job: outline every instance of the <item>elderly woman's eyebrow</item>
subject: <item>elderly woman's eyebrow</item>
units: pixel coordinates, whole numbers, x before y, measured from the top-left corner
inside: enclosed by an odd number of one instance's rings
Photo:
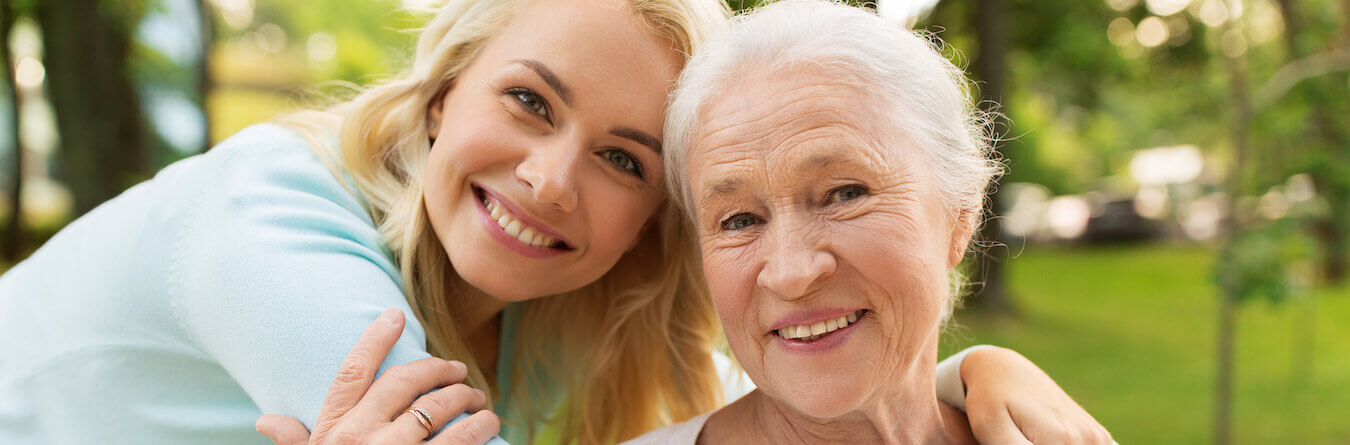
[[[833,148],[826,151],[817,152],[810,155],[803,161],[796,164],[796,171],[800,173],[805,173],[813,171],[817,171],[838,164],[854,164],[858,163],[856,156],[850,154],[847,148]]]
[[[878,160],[872,158],[865,153],[859,153],[858,149],[847,147],[831,147],[806,155],[803,160],[793,163],[792,170],[795,174],[803,175],[828,171],[837,172],[843,170],[853,174],[859,174],[873,176],[885,173],[878,170]]]
[[[706,204],[718,197],[733,194],[746,187],[748,181],[741,177],[735,176],[721,178],[714,181],[710,186],[703,188],[703,193],[700,199],[700,204]]]

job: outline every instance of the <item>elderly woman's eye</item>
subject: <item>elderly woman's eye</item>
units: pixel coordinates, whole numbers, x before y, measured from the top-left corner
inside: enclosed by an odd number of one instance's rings
[[[532,112],[546,118],[549,117],[547,104],[543,98],[536,93],[528,89],[522,88],[517,88],[506,91],[507,93],[513,95],[520,104]]]
[[[827,196],[827,203],[839,203],[849,201],[863,196],[867,194],[867,189],[860,185],[853,184],[841,187],[831,190]]]
[[[759,222],[759,219],[753,215],[746,213],[734,215],[721,222],[722,229],[727,230],[742,230],[751,226]]]

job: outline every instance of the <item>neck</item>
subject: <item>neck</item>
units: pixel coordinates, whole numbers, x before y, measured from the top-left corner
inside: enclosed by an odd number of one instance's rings
[[[934,364],[936,360],[936,341],[934,341],[900,378],[892,380],[898,384],[878,392],[866,403],[867,407],[833,419],[817,419],[806,416],[757,390],[724,410],[726,414],[720,424],[740,431],[744,434],[716,435],[729,438],[737,436],[767,439],[766,443],[852,443],[893,444],[943,444],[964,441],[960,432],[962,422],[953,422],[955,410],[941,406],[935,395]]]
[[[500,343],[501,314],[508,302],[488,294],[460,279],[456,278],[452,284],[454,290],[451,305],[457,327],[462,334],[463,338],[480,370],[487,376],[494,376]],[[489,385],[496,384],[495,379],[489,378]]]
[[[454,302],[455,318],[459,324],[460,330],[469,338],[475,337],[480,331],[489,330],[495,331],[499,320],[499,316],[508,303],[484,292],[469,284],[461,279],[456,279],[453,296]]]

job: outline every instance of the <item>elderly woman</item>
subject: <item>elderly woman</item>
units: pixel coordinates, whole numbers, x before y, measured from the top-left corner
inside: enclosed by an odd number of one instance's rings
[[[689,209],[700,240],[705,271],[731,350],[759,389],[725,408],[640,437],[636,443],[966,443],[975,441],[964,415],[936,400],[934,368],[941,329],[953,308],[955,273],[977,226],[986,187],[999,170],[982,135],[983,116],[973,108],[966,79],[929,41],[865,11],[824,1],[788,0],[739,18],[729,32],[700,49],[683,73],[667,116],[667,159],[673,189]],[[1081,442],[1110,442],[1105,430]]]

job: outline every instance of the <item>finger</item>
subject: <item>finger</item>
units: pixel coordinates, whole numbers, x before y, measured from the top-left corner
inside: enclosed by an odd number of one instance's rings
[[[448,387],[442,388],[418,398],[411,406],[423,409],[431,418],[432,432],[439,431],[451,420],[466,412],[478,411],[486,406],[486,397],[483,392],[463,384],[455,384]],[[430,434],[418,420],[415,414],[405,411],[393,421],[391,436],[395,438],[394,443],[406,443],[427,438]]]
[[[367,327],[340,366],[324,400],[316,425],[325,425],[339,418],[357,404],[365,394],[381,364],[400,336],[405,322],[404,314],[399,309],[391,308],[383,312],[376,321]]]
[[[483,410],[477,412],[450,425],[434,438],[429,443],[440,445],[481,445],[495,437],[500,431],[500,420],[492,411]]]
[[[273,441],[275,445],[305,445],[309,439],[309,432],[301,422],[291,417],[274,414],[268,414],[259,418],[255,423],[255,428],[259,432]]]
[[[350,411],[355,415],[386,420],[395,418],[417,398],[438,388],[451,386],[464,380],[467,374],[467,369],[463,363],[430,357],[390,368],[377,379],[366,393],[365,397]]]
[[[998,409],[989,413],[992,415],[980,415],[977,422],[975,413],[970,414],[972,431],[978,443],[1003,444],[1030,445],[1032,442],[1025,437],[1006,409]]]
[[[1109,445],[1114,443],[1109,432],[1089,415],[1080,419],[1079,425],[1080,430],[1085,432],[1081,435],[1086,439],[1082,442],[1101,445]]]

